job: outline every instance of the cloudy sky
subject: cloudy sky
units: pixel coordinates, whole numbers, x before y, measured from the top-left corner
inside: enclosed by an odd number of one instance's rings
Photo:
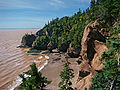
[[[79,7],[81,10],[85,10],[90,4],[90,0],[0,0],[0,28],[42,28],[46,22],[47,23],[50,19],[51,20],[57,17],[70,16],[71,16],[79,10]]]

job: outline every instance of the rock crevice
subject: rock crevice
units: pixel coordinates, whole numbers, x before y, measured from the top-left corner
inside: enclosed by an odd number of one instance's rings
[[[77,90],[85,90],[86,87],[87,89],[88,90],[89,90],[90,86],[92,82],[92,78],[97,72],[95,71],[100,71],[104,66],[101,61],[98,60],[101,58],[101,54],[106,50],[107,50],[107,48],[104,44],[105,40],[105,38],[100,32],[100,31],[103,26],[103,25],[100,21],[96,20],[93,24],[88,24],[85,28],[83,35],[82,41],[81,43],[81,47],[80,58],[79,58],[82,63],[80,64],[79,71],[79,75],[75,88],[76,86]]]

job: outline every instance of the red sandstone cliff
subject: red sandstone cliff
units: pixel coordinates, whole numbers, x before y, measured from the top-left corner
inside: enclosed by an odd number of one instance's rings
[[[79,69],[78,80],[76,81],[75,88],[77,88],[77,90],[85,90],[86,87],[87,89],[88,90],[89,90],[90,86],[92,82],[92,78],[97,72],[97,71],[101,70],[104,66],[101,61],[98,60],[101,58],[101,54],[106,50],[107,50],[107,47],[102,43],[105,42],[105,37],[102,35],[101,30],[103,26],[103,24],[97,20],[92,24],[88,24],[85,28],[81,44],[81,51],[79,59],[79,61],[83,61],[82,62],[79,67]]]

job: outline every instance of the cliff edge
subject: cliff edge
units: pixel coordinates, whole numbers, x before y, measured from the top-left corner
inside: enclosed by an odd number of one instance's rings
[[[85,90],[86,87],[87,89],[88,90],[89,90],[90,86],[92,82],[92,77],[104,67],[105,66],[101,63],[105,63],[101,61],[98,60],[101,58],[101,54],[106,50],[107,50],[107,46],[104,45],[104,43],[106,40],[106,38],[102,35],[101,30],[104,25],[99,21],[97,19],[94,23],[90,24],[88,24],[85,28],[82,39],[81,46],[81,51],[80,56],[78,60],[79,61],[81,61],[81,63],[79,67],[79,71],[78,78],[76,82],[75,88],[78,90]]]

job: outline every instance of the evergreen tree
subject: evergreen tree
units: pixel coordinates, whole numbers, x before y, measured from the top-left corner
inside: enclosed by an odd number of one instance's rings
[[[58,86],[60,87],[60,90],[73,90],[72,86],[71,88],[72,83],[71,80],[74,76],[73,73],[73,69],[70,69],[69,64],[70,66],[70,62],[68,62],[68,58],[66,58],[66,64],[65,62],[64,67],[63,72],[62,70],[60,74],[61,80],[61,81]]]
[[[49,38],[46,36],[38,36],[34,42],[33,43],[33,48],[37,49],[40,50],[38,49],[42,50],[47,49],[47,45],[49,41]]]
[[[46,77],[42,76],[42,73],[40,72],[38,72],[38,70],[35,63],[31,65],[30,64],[31,70],[28,71],[24,73],[19,75],[22,79],[22,84],[21,84],[19,89],[22,90],[20,89],[25,90],[39,90],[37,89],[42,90],[43,90],[45,86],[46,86],[52,82],[50,81],[48,81]],[[27,75],[29,77],[24,77]]]
[[[120,49],[120,37],[116,35],[117,33],[115,34],[108,39],[110,40],[107,40],[107,44],[106,44],[109,48],[110,49],[102,54],[102,58],[99,60],[105,60],[106,62],[105,64],[104,62],[104,67],[101,72],[96,74],[93,79],[92,82],[91,88],[89,89],[94,90],[104,90],[102,89],[109,90],[119,90],[120,88],[120,66],[119,62],[120,63],[118,59],[119,59]],[[118,29],[120,28],[115,28]],[[118,31],[117,29],[116,31]]]

